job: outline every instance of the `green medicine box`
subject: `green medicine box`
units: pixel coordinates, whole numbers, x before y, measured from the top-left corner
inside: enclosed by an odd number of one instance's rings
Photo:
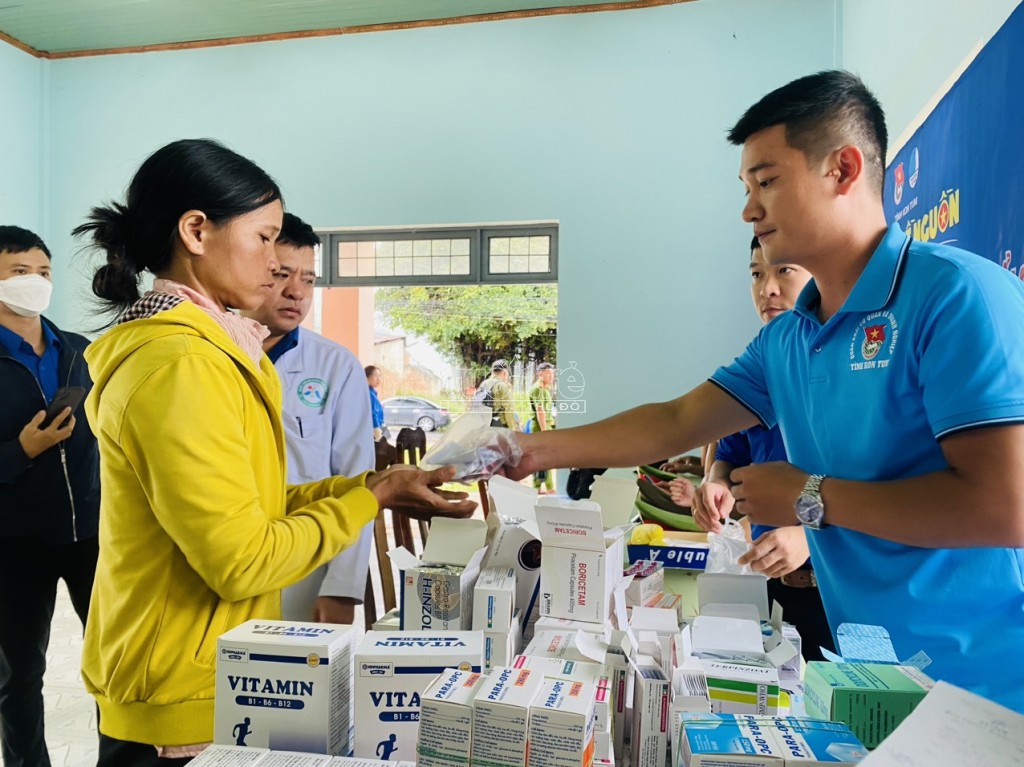
[[[933,680],[916,668],[900,665],[865,663],[837,663],[813,661],[808,663],[805,675],[805,701],[807,714],[813,717],[846,723],[857,737],[869,748],[874,748],[906,718],[934,685]]]

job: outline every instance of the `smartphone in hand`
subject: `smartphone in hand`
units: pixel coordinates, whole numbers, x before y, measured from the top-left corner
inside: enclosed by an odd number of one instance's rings
[[[39,428],[44,429],[48,428],[55,418],[66,408],[70,407],[73,414],[86,395],[86,388],[79,386],[72,386],[68,387],[61,387],[56,393],[53,399],[46,409],[46,414]],[[64,428],[70,416],[61,424],[60,428]]]

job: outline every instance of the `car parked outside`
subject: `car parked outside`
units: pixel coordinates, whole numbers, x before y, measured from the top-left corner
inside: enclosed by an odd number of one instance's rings
[[[386,424],[396,426],[417,426],[428,432],[447,426],[450,421],[449,410],[440,406],[429,400],[420,397],[410,396],[398,396],[382,401]]]

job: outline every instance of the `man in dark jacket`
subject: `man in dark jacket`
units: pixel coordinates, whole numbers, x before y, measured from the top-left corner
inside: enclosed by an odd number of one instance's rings
[[[84,418],[66,407],[44,428],[45,410],[61,386],[92,387],[83,354],[88,341],[80,335],[65,333],[40,315],[50,303],[51,255],[38,235],[16,226],[0,226],[0,388],[4,399],[0,414],[0,739],[5,767],[47,767],[50,763],[45,742],[42,685],[58,579],[64,579],[74,608],[85,626],[97,555],[99,487],[97,443]]]

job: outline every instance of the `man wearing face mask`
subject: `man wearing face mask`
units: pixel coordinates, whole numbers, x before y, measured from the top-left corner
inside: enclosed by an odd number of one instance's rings
[[[16,226],[0,226],[0,386],[5,404],[0,410],[0,739],[5,767],[47,767],[50,763],[45,742],[42,685],[58,579],[64,579],[76,612],[85,625],[98,551],[99,476],[97,443],[83,416],[66,408],[43,428],[45,410],[61,386],[92,387],[83,354],[87,341],[83,336],[62,331],[41,315],[49,305],[52,287],[50,253],[38,235]]]

